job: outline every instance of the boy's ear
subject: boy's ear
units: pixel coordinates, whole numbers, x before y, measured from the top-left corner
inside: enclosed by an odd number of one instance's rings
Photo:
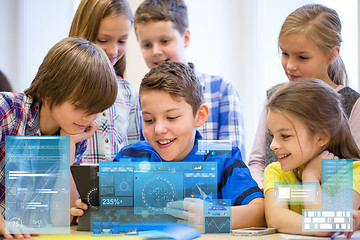
[[[318,132],[320,133],[315,134],[315,138],[317,146],[321,148],[322,147],[324,147],[327,143],[328,145],[329,139],[330,141],[330,136],[328,132],[329,131],[322,130],[324,131]]]
[[[340,50],[339,46],[334,46],[330,51],[330,55],[328,60],[328,64],[330,65],[335,62],[339,55]]]
[[[186,49],[189,45],[190,41],[190,32],[188,28],[184,31],[184,42],[185,40],[184,45]]]
[[[209,114],[209,110],[207,106],[208,105],[202,104],[199,108],[196,114],[195,119],[195,128],[200,127],[205,123],[207,119]]]
[[[50,103],[49,102],[49,97],[43,97],[45,98],[41,98],[43,99],[41,100],[43,105]]]

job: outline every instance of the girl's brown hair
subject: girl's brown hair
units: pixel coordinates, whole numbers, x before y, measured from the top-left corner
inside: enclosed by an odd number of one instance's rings
[[[92,42],[95,42],[98,33],[101,20],[107,17],[115,17],[124,14],[128,17],[132,24],[133,22],[133,16],[129,5],[126,0],[82,0],[75,14],[70,30],[69,37],[81,37],[86,39]],[[116,74],[123,78],[125,73],[126,65],[126,58],[125,54],[118,61],[114,66]]]
[[[270,99],[267,107],[269,111],[274,111],[280,113],[288,113],[297,118],[307,126],[310,134],[324,132],[329,135],[329,141],[324,150],[327,150],[340,158],[351,159],[360,159],[360,152],[351,132],[345,113],[343,111],[341,103],[340,95],[326,83],[317,79],[308,79],[291,84],[290,84],[276,92]]]

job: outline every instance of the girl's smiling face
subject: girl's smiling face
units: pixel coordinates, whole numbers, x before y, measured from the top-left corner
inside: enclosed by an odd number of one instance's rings
[[[269,110],[267,117],[267,122],[270,134],[273,138],[270,147],[278,157],[278,160],[283,170],[287,172],[299,167],[305,165],[322,151],[322,146],[318,142],[319,134],[311,134],[306,125],[293,115],[289,113]]]

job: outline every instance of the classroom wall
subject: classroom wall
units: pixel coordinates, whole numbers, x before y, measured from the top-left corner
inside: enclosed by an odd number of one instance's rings
[[[1,36],[0,53],[0,68],[8,77],[15,91],[23,91],[29,86],[46,54],[53,45],[68,35],[74,11],[74,0],[4,0],[0,0],[0,30]]]
[[[16,1],[0,0],[0,31],[1,35],[0,54],[0,69],[9,79],[13,79],[17,78],[17,74],[15,66],[16,66],[16,58],[12,57],[18,55],[21,50],[19,47],[17,33],[17,18],[15,13],[16,11]],[[13,86],[15,85],[13,81],[11,81]]]
[[[222,76],[233,83],[240,95],[244,107],[245,123],[246,151],[247,157],[250,152],[266,90],[270,87],[279,82],[287,81],[283,72],[280,62],[280,56],[277,46],[277,37],[282,23],[288,14],[296,8],[313,0],[209,0],[185,0],[189,10],[189,18],[191,37],[190,45],[187,50],[188,61],[194,62],[199,71]],[[24,91],[30,84],[36,73],[38,68],[49,49],[57,42],[68,35],[72,19],[80,0],[0,0],[0,32],[2,37],[0,41],[0,68],[9,78],[16,91]],[[317,1],[335,8],[338,12],[345,28],[350,28],[345,35],[343,31],[344,42],[341,51],[351,76],[351,86],[358,90],[358,83],[360,78],[358,69],[359,63],[358,33],[359,19],[357,15],[359,7],[349,9],[349,3],[357,0],[347,0],[347,4],[333,5],[338,1],[332,0],[317,0]],[[143,59],[133,29],[128,42],[126,79],[138,87],[143,76],[148,70]],[[142,0],[128,0],[134,13]],[[354,18],[342,19],[354,14]]]

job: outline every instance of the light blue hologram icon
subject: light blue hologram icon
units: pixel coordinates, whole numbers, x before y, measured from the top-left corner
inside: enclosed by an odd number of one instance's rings
[[[70,233],[70,221],[69,217],[70,211],[70,140],[69,136],[5,136],[5,186],[6,190],[5,205],[5,212],[6,226],[10,233],[20,233],[21,228],[31,228],[38,233],[43,234],[63,234]]]
[[[211,201],[204,201],[204,233],[219,234],[229,234],[231,231],[231,199],[216,199]]]
[[[205,200],[217,199],[218,195],[217,190],[217,179],[218,175],[217,162],[150,162],[146,161],[140,162],[123,161],[119,162],[100,162],[98,175],[99,177],[99,189],[100,207],[91,212],[91,233],[97,236],[99,234],[123,234],[111,231],[117,231],[123,226],[135,226],[142,223],[156,223],[177,222],[178,218],[174,215],[183,213],[183,202],[184,198],[199,198]],[[130,231],[133,229],[125,229],[125,231]]]
[[[321,189],[321,209],[303,209],[302,216],[303,214],[303,223],[302,227],[303,231],[321,231],[325,232],[344,231],[353,231],[353,219],[352,215],[353,209],[353,159],[322,159],[321,164],[321,174],[322,178]]]
[[[322,171],[322,210],[347,210],[352,209],[353,205],[353,159],[322,159]]]
[[[215,156],[223,158],[227,158],[231,156],[232,148],[232,144],[231,140],[199,140],[198,143],[198,149],[196,153],[198,155],[206,155]]]
[[[319,190],[318,183],[308,182],[274,182],[274,200],[275,204],[279,204],[281,205],[285,204],[289,205],[310,204],[319,204]]]
[[[134,175],[134,179],[135,183],[134,192],[137,193],[138,197],[136,197],[134,203],[135,209],[135,213],[140,214],[144,213],[153,214],[164,214],[167,207],[167,203],[183,199],[183,174],[176,172],[164,172],[150,173],[152,172],[143,173],[139,172]]]

